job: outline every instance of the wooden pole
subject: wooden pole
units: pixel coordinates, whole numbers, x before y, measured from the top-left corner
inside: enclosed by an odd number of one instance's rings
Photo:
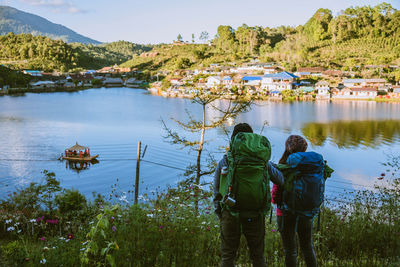
[[[133,203],[137,204],[138,200],[139,186],[139,173],[140,167],[141,147],[141,143],[139,140],[137,148],[137,157],[136,174],[135,191],[135,202]]]

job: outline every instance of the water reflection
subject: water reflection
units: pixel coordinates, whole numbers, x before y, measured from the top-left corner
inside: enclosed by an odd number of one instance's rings
[[[380,121],[372,120],[368,120],[364,121],[336,121],[328,123],[308,123],[302,128],[302,132],[313,145],[319,146],[323,146],[328,139],[340,148],[353,148],[361,146],[375,148],[382,144],[391,144],[398,141],[400,137],[400,120],[384,120]]]
[[[77,173],[81,173],[80,172],[85,170],[89,170],[91,165],[97,164],[100,162],[96,159],[95,159],[90,162],[82,162],[70,161],[66,160],[65,163],[65,168],[68,169],[69,169]]]

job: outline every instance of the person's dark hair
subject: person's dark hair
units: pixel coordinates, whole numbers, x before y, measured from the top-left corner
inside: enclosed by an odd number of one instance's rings
[[[253,133],[253,130],[249,124],[245,123],[240,123],[236,125],[235,126],[231,136],[231,140],[240,132],[244,132]]]
[[[298,152],[305,152],[307,149],[308,145],[306,140],[302,137],[298,135],[293,135],[289,136],[285,143],[285,150],[280,160],[279,161],[280,165],[286,163],[288,157],[292,154]]]

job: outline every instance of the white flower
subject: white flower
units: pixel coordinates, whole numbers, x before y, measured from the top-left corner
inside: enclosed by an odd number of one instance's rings
[[[46,263],[46,259],[42,259],[40,262],[41,264],[45,264]]]
[[[86,250],[86,248],[84,247],[79,250],[82,251]]]
[[[12,222],[12,220],[10,218],[9,220],[5,220],[5,223],[8,224]]]
[[[87,241],[86,241],[82,243],[83,246],[87,244],[89,242]]]
[[[201,224],[205,225],[206,223],[204,220]]]
[[[175,200],[179,200],[181,198],[177,197],[174,197]]]
[[[35,223],[36,223],[36,219],[32,219],[28,222]]]
[[[17,233],[19,233],[23,230],[18,230]]]
[[[7,231],[12,231],[16,229],[12,226],[11,226],[7,228]]]
[[[63,237],[58,238],[61,240],[65,240],[67,238]]]
[[[154,216],[154,214],[147,214],[147,217],[153,218]]]
[[[13,225],[16,226],[17,226],[21,223],[17,222]]]
[[[128,199],[127,201],[127,196],[126,195],[122,195],[119,199],[119,200],[124,202],[129,203]]]

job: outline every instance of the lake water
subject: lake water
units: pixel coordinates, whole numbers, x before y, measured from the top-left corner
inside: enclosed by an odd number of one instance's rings
[[[102,88],[70,93],[28,94],[21,96],[0,96],[0,199],[4,198],[18,187],[24,187],[33,181],[38,182],[44,178],[41,172],[45,169],[55,172],[64,187],[77,189],[89,197],[95,192],[109,194],[116,183],[116,191],[133,190],[136,168],[137,141],[141,141],[147,147],[140,171],[140,194],[147,193],[171,185],[182,179],[182,170],[189,164],[195,162],[195,154],[168,143],[162,137],[165,133],[160,122],[161,118],[171,127],[182,133],[171,119],[186,120],[185,110],[189,110],[197,116],[201,116],[201,108],[187,99],[167,98],[150,95],[144,90],[123,88]],[[309,142],[309,149],[321,153],[335,171],[333,175],[328,181],[326,190],[328,195],[337,195],[347,189],[355,189],[372,186],[385,169],[381,164],[387,160],[387,155],[397,155],[400,147],[400,104],[357,101],[327,102],[296,102],[292,103],[272,102],[257,103],[248,113],[241,115],[235,122],[248,122],[256,132],[260,132],[265,122],[269,123],[263,130],[263,134],[268,137],[272,145],[272,161],[278,161],[284,149],[284,143],[289,134],[299,134],[305,136]],[[57,159],[65,149],[77,143],[90,146],[92,154],[100,154],[99,163],[78,172]],[[224,154],[219,147],[227,144],[228,136],[222,130],[213,130],[206,133],[207,150],[218,159]],[[211,118],[216,114],[208,111],[207,118]],[[206,177],[205,181],[211,181],[211,177]]]

